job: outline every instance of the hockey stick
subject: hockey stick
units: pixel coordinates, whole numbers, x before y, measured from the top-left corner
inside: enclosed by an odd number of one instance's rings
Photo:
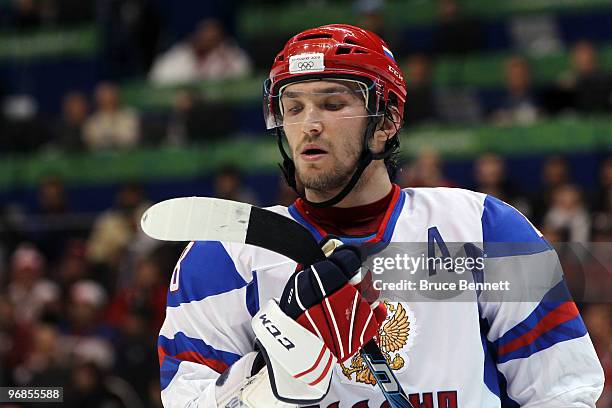
[[[186,197],[167,200],[154,205],[145,212],[141,220],[141,228],[149,237],[166,241],[190,241],[213,240],[249,244],[276,252],[306,266],[325,259],[325,255],[314,238],[306,228],[291,219],[276,213],[245,203],[206,197]],[[361,354],[375,378],[391,408],[413,408],[375,341],[372,339],[362,347]]]

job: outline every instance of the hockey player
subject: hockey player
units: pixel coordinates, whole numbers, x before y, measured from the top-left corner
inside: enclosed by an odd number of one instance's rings
[[[510,259],[510,273],[527,278],[557,267],[554,250],[517,210],[490,196],[459,189],[437,188],[401,189],[391,182],[393,156],[399,145],[398,133],[402,120],[406,91],[403,76],[386,44],[373,33],[349,25],[330,25],[304,31],[290,39],[275,59],[263,91],[267,128],[276,130],[287,182],[303,195],[289,208],[277,206],[270,209],[304,224],[319,241],[333,234],[346,244],[329,249],[329,260],[299,267],[294,261],[261,248],[221,242],[191,242],[180,256],[170,283],[166,318],[158,340],[162,396],[165,407],[264,407],[302,405],[317,407],[377,407],[389,406],[356,351],[375,336],[414,407],[594,407],[603,386],[603,373],[585,327],[573,302],[554,297],[566,289],[561,277],[546,280],[548,286],[529,301],[511,302],[483,298],[474,291],[472,302],[380,302],[358,289],[364,256],[398,242],[434,243],[443,248],[445,242],[477,242],[493,268],[497,259]],[[491,243],[528,243],[489,250]]]

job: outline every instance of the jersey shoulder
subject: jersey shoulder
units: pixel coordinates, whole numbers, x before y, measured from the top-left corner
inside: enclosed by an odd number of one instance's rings
[[[476,192],[460,188],[438,187],[420,187],[416,188],[407,188],[403,190],[406,195],[406,203],[404,206],[404,211],[416,211],[421,217],[423,216],[444,222],[456,222],[460,220],[471,225],[478,222],[482,215],[486,194]]]
[[[402,189],[409,195],[422,200],[442,202],[446,203],[451,202],[457,202],[461,204],[478,204],[482,206],[487,196],[486,194],[462,188],[446,187],[420,187],[410,188],[411,187]]]
[[[437,187],[435,188],[408,188],[404,189],[414,208],[424,207],[436,219],[443,219],[449,222],[456,222],[468,225],[480,224],[483,242],[542,242],[542,235],[523,214],[509,204],[492,196],[482,193],[460,188]]]
[[[188,244],[177,261],[170,282],[168,304],[180,304],[202,299],[241,288],[249,284],[254,278],[253,271],[270,265],[294,262],[287,258],[265,249],[245,244],[215,241],[193,241]],[[288,210],[282,206],[275,206],[266,208],[289,218]]]

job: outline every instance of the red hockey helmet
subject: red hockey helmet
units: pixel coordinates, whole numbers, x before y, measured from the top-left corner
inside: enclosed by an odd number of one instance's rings
[[[376,34],[354,26],[342,24],[332,24],[304,31],[291,38],[274,60],[268,79],[264,85],[264,112],[267,128],[270,129],[282,126],[282,113],[279,105],[280,93],[284,86],[297,81],[322,79],[341,79],[358,81],[363,91],[369,91],[365,94],[367,106],[368,116],[381,116],[385,107],[390,103],[397,106],[401,119],[406,96],[406,86],[402,73],[386,43]]]

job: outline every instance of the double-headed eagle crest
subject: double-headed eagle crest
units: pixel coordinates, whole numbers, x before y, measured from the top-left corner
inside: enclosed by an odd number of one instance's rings
[[[405,362],[403,358],[397,352],[404,347],[407,343],[410,330],[410,323],[406,311],[400,302],[395,306],[386,301],[385,304],[389,313],[378,333],[378,342],[381,350],[392,370],[399,370],[404,366]],[[350,361],[350,367],[342,366],[342,373],[350,380],[352,380],[352,374],[356,375],[355,379],[357,382],[376,385],[376,380],[358,352]]]

